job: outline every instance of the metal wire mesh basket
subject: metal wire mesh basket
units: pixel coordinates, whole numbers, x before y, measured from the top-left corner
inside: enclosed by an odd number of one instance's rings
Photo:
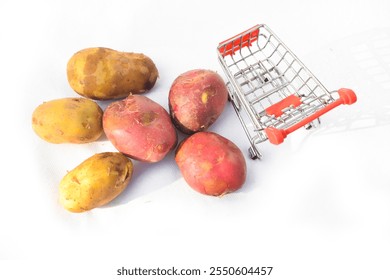
[[[328,91],[280,39],[265,25],[261,23],[235,36],[220,43],[217,48],[219,61],[228,79],[229,97],[251,144],[249,150],[250,156],[253,160],[262,156],[257,145],[267,140],[273,144],[281,144],[286,136],[301,127],[311,128],[321,115],[342,104],[353,104],[357,99],[353,90],[342,88],[336,91]]]

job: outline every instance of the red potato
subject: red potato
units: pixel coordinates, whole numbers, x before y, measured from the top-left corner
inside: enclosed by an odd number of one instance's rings
[[[171,86],[169,94],[169,109],[172,120],[177,128],[184,133],[188,134],[192,134],[196,132],[207,130],[217,119],[223,111],[228,99],[228,93],[227,88],[222,78],[216,73],[209,70],[198,69],[191,70],[182,74],[176,78]]]
[[[162,106],[145,96],[137,95],[129,95],[126,99],[114,102],[109,105],[104,112],[103,117],[103,128],[107,137],[116,148],[124,154],[134,159],[147,162],[157,162],[161,160],[172,150],[176,147],[177,141],[177,133],[168,113]]]
[[[243,185],[246,179],[246,163],[243,155],[240,149],[231,141],[213,132],[198,132],[185,139],[179,146],[176,152],[175,160],[186,182],[195,190],[203,194],[215,196],[220,196],[237,190]]]

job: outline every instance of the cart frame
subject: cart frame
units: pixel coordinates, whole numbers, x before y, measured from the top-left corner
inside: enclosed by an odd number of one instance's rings
[[[217,48],[218,60],[228,80],[227,84],[230,100],[250,142],[249,154],[252,159],[263,157],[257,145],[267,140],[273,144],[277,145],[283,142],[287,135],[302,127],[310,128],[320,123],[319,117],[341,104],[354,104],[357,99],[355,94],[351,89],[342,88],[336,91],[328,91],[312,73],[284,43],[264,24],[259,24],[235,36],[220,43]]]

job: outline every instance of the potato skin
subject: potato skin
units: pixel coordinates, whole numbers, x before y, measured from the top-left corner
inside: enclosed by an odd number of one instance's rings
[[[177,134],[168,113],[162,106],[145,96],[139,95],[129,95],[126,99],[114,102],[109,105],[104,112],[103,119],[103,128],[107,137],[116,148],[121,152],[134,159],[147,162],[157,162],[163,159],[170,151],[174,149],[177,143]]]
[[[158,77],[158,71],[154,63],[148,56],[139,53],[121,52],[107,48],[98,47],[96,48],[88,48],[81,50],[73,55],[68,62],[67,67],[67,75],[68,81],[73,90],[85,97],[97,100],[105,100],[122,98],[127,96],[131,93],[136,94],[144,93],[153,87]]]
[[[220,135],[213,132],[198,132],[185,139],[179,146],[176,151],[175,160],[186,182],[195,190],[203,194],[215,196],[220,196],[237,190],[243,185],[246,179],[246,164],[245,159],[241,151],[234,143]]]
[[[44,140],[51,143],[87,143],[97,140],[103,133],[102,121],[103,111],[96,102],[83,98],[62,98],[45,102],[37,107],[32,114],[32,125],[33,129],[38,136]]]
[[[108,203],[118,196],[127,186],[132,177],[133,169],[133,165],[130,159],[118,152],[104,152],[92,156],[84,161],[79,165],[65,175],[61,181],[59,187],[59,202],[68,211],[77,213],[87,211],[104,205]]]
[[[196,132],[207,130],[217,119],[223,111],[228,99],[228,93],[227,88],[223,80],[217,73],[210,70],[198,69],[185,72],[176,78],[171,86],[169,94],[169,108],[170,114],[175,125],[181,132],[188,134],[192,134]]]

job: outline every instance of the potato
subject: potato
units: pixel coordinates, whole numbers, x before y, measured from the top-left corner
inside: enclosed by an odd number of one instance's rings
[[[175,160],[186,182],[195,190],[203,194],[215,196],[220,196],[237,190],[243,185],[246,179],[246,163],[243,155],[240,149],[231,141],[213,132],[199,132],[190,136],[181,143],[176,151]]]
[[[177,143],[177,134],[168,113],[162,106],[145,96],[139,95],[129,95],[126,99],[114,102],[109,105],[104,112],[103,119],[103,128],[107,137],[119,151],[134,159],[147,162],[157,162],[163,159],[170,151],[174,149]]]
[[[36,134],[44,140],[51,143],[87,143],[97,140],[103,132],[102,121],[103,112],[97,103],[91,100],[83,98],[62,98],[45,102],[37,107],[32,114],[32,127]]]
[[[64,208],[72,212],[82,212],[90,210],[94,208],[102,206],[108,203],[118,196],[127,186],[132,177],[133,169],[133,165],[130,159],[118,152],[105,152],[94,155],[87,159],[75,168],[66,174],[61,181],[59,187],[59,202]]]
[[[158,71],[154,63],[148,56],[138,53],[119,52],[108,48],[96,47],[98,48],[89,48],[81,50],[73,55],[68,62],[67,67],[67,76],[70,86],[79,94],[85,97],[97,100],[106,100],[127,97],[130,93],[135,94],[143,93],[151,89],[154,85],[158,77]]]
[[[182,133],[190,134],[201,131],[207,130],[217,119],[223,111],[228,99],[228,93],[227,88],[222,78],[216,73],[210,70],[196,69],[184,73],[177,77],[171,86],[169,94],[169,111],[175,125]]]

